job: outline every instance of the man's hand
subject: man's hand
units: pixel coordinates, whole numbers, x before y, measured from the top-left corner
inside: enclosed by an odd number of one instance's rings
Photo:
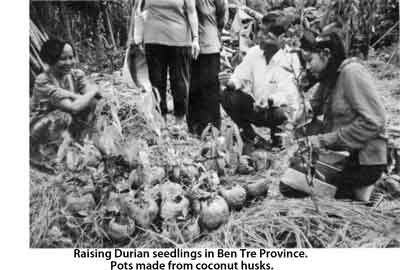
[[[321,141],[320,135],[312,135],[314,136],[310,136],[302,138],[298,140],[299,144],[305,146],[309,146],[315,150],[319,150],[319,149],[323,148]]]
[[[283,107],[271,106],[273,107],[268,107],[266,110],[267,118],[266,118],[268,122],[272,123],[274,125],[281,125],[285,123],[288,119],[287,113],[285,111]]]

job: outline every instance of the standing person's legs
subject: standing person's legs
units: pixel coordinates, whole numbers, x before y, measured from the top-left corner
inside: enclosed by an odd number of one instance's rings
[[[152,85],[158,89],[160,96],[160,106],[162,115],[166,115],[168,111],[166,99],[166,91],[167,69],[167,53],[166,46],[157,44],[146,44],[145,47],[146,60],[148,65],[149,75]]]
[[[202,110],[200,106],[202,102],[202,95],[201,90],[203,86],[202,84],[202,68],[204,68],[202,64],[204,55],[200,54],[198,58],[192,62],[191,72],[191,76],[189,92],[188,105],[187,122],[189,130],[192,133],[198,134],[200,129],[199,124],[201,117]]]
[[[192,63],[191,82],[189,96],[188,116],[187,117],[189,129],[193,129],[193,133],[201,134],[202,130],[210,123],[214,126],[219,129],[221,124],[220,113],[220,93],[218,76],[219,70],[219,54],[200,54],[197,60]]]
[[[191,61],[191,47],[179,47],[169,46],[167,54],[168,54],[171,90],[173,98],[174,106],[174,113],[175,117],[179,118],[183,118],[185,116],[187,109],[187,98],[189,90],[190,77]]]
[[[220,87],[219,83],[218,76],[220,69],[220,53],[210,54],[206,55],[205,62],[203,69],[207,72],[202,78],[204,82],[204,87],[202,90],[203,101],[201,104],[205,113],[204,120],[204,128],[209,123],[219,129],[221,125],[220,106]]]

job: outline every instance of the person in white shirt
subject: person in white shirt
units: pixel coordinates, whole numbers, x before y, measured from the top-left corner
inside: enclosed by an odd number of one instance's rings
[[[259,45],[253,47],[248,51],[241,64],[236,67],[233,74],[221,73],[219,77],[221,85],[225,85],[225,89],[222,93],[221,98],[221,103],[224,109],[241,130],[241,137],[247,143],[253,143],[257,145],[260,141],[262,146],[267,142],[257,135],[251,125],[269,127],[271,135],[272,147],[282,147],[282,143],[280,137],[277,133],[281,132],[280,126],[288,120],[294,120],[300,109],[300,97],[296,83],[296,78],[300,75],[301,65],[297,53],[292,53],[288,47],[281,48],[278,37],[285,32],[284,26],[280,25],[278,21],[278,17],[274,14],[269,14],[263,17],[258,35],[259,41]]]

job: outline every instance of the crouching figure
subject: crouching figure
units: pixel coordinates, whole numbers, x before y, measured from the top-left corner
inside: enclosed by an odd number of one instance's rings
[[[30,149],[31,159],[40,162],[41,159],[47,157],[51,159],[50,154],[56,151],[61,141],[65,136],[76,135],[81,131],[87,121],[89,113],[95,104],[95,97],[99,97],[98,88],[88,82],[83,71],[73,68],[75,61],[75,52],[71,44],[57,39],[50,39],[44,43],[41,49],[40,55],[43,61],[49,65],[47,69],[36,77],[31,100],[30,121]]]
[[[324,116],[320,123],[320,130],[316,134],[309,136],[307,141],[315,151],[326,149],[337,151],[346,151],[350,154],[345,161],[342,171],[327,179],[329,184],[334,185],[337,189],[336,198],[368,202],[376,181],[380,178],[386,168],[387,160],[387,141],[384,135],[385,131],[386,113],[383,105],[379,97],[374,79],[370,73],[358,60],[353,58],[345,59],[345,50],[341,39],[335,32],[317,38],[305,53],[307,71],[318,79],[320,84],[310,101],[314,117],[313,124],[317,122],[317,116]]]
[[[277,18],[273,14],[269,14],[263,17],[258,36],[259,44],[249,49],[242,62],[237,66],[232,74],[224,73],[220,73],[219,77],[222,86],[225,86],[222,96],[221,103],[224,109],[240,129],[242,138],[245,143],[254,145],[261,148],[282,147],[282,141],[279,135],[281,131],[280,125],[284,124],[288,119],[293,118],[295,114],[299,111],[300,103],[299,94],[295,80],[300,72],[301,65],[297,54],[291,52],[290,48],[281,46],[279,38],[285,31],[285,27],[279,24]],[[257,126],[266,127],[270,128],[271,142],[262,139],[254,130],[251,124]]]

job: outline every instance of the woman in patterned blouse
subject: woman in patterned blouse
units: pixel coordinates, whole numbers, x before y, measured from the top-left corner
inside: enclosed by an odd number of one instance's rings
[[[77,128],[71,128],[76,119],[85,119],[91,106],[93,106],[95,97],[99,95],[98,88],[88,83],[83,71],[73,68],[75,61],[75,52],[71,44],[57,39],[50,39],[43,44],[40,54],[44,62],[48,64],[48,69],[38,75],[35,81],[31,103],[30,130],[30,137],[31,155],[35,155],[39,154],[41,147],[54,145],[57,147],[62,137],[68,134],[67,130],[72,131],[72,136]]]

